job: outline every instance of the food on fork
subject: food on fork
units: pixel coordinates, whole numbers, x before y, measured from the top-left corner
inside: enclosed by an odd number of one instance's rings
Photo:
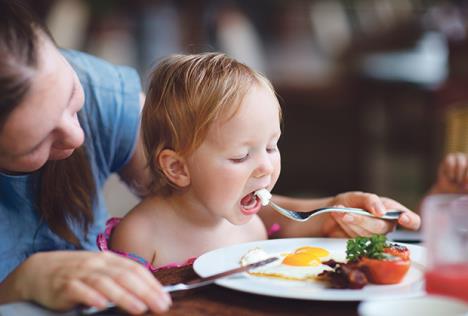
[[[406,247],[388,242],[385,236],[379,235],[375,235],[371,237],[358,237],[348,240],[346,254],[348,263],[332,262],[325,262],[334,268],[334,271],[329,272],[327,271],[319,276],[320,279],[327,282],[332,288],[348,288],[355,289],[361,288],[367,284],[366,280],[371,283],[378,284],[397,284],[402,280],[408,271],[410,266],[410,260],[409,251]]]
[[[262,205],[264,206],[268,205],[270,200],[272,196],[272,195],[268,190],[264,189],[259,189],[261,190],[257,190],[254,194],[260,199]]]

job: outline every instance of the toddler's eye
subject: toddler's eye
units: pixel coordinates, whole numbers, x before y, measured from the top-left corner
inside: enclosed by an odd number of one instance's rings
[[[269,147],[265,150],[269,153],[273,153],[277,151],[278,149],[277,145]]]
[[[239,163],[243,162],[247,160],[249,156],[249,154],[244,155],[243,157],[237,158],[232,158],[229,160],[235,163]]]

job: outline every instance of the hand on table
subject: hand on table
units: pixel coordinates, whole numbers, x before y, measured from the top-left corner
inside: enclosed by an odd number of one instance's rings
[[[133,314],[139,314],[148,311],[159,313],[166,311],[171,303],[171,298],[162,288],[160,284],[149,271],[137,263],[109,252],[98,253],[81,251],[56,251],[52,252],[37,253],[28,258],[17,270],[15,283],[20,287],[20,292],[23,299],[31,300],[55,310],[66,310],[74,307],[79,304],[101,308],[105,307],[108,302],[112,302],[121,308]]]
[[[323,223],[322,230],[323,235],[331,237],[345,237],[368,236],[375,234],[386,234],[390,232],[395,228],[396,222],[392,221],[383,220],[366,216],[346,213],[330,213],[328,217]],[[400,210],[404,212],[398,220],[398,223],[404,227],[413,230],[417,230],[420,225],[420,217],[399,203],[391,199],[364,192],[347,192],[335,196],[331,201],[329,206],[352,207],[364,209],[378,216],[383,214],[389,210]]]

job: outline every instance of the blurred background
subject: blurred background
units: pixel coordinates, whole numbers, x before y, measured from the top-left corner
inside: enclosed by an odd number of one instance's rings
[[[30,0],[30,5],[46,22],[60,46],[85,51],[115,63],[133,66],[138,70],[145,86],[149,69],[161,58],[172,53],[195,53],[207,51],[223,51],[267,75],[277,90],[284,113],[284,127],[280,147],[282,154],[282,174],[273,192],[293,196],[324,196],[350,190],[363,190],[394,198],[414,209],[435,178],[439,161],[449,151],[468,151],[468,1],[390,0],[193,0],[161,1],[139,0],[128,1],[96,0]],[[113,214],[122,215],[138,201],[114,177],[107,183],[106,192],[109,209]]]

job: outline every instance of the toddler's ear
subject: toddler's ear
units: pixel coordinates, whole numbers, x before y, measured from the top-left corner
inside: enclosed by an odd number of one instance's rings
[[[190,177],[189,173],[185,159],[174,151],[169,149],[165,149],[160,152],[158,159],[159,166],[167,178],[174,184],[182,188],[188,186],[190,183]]]

